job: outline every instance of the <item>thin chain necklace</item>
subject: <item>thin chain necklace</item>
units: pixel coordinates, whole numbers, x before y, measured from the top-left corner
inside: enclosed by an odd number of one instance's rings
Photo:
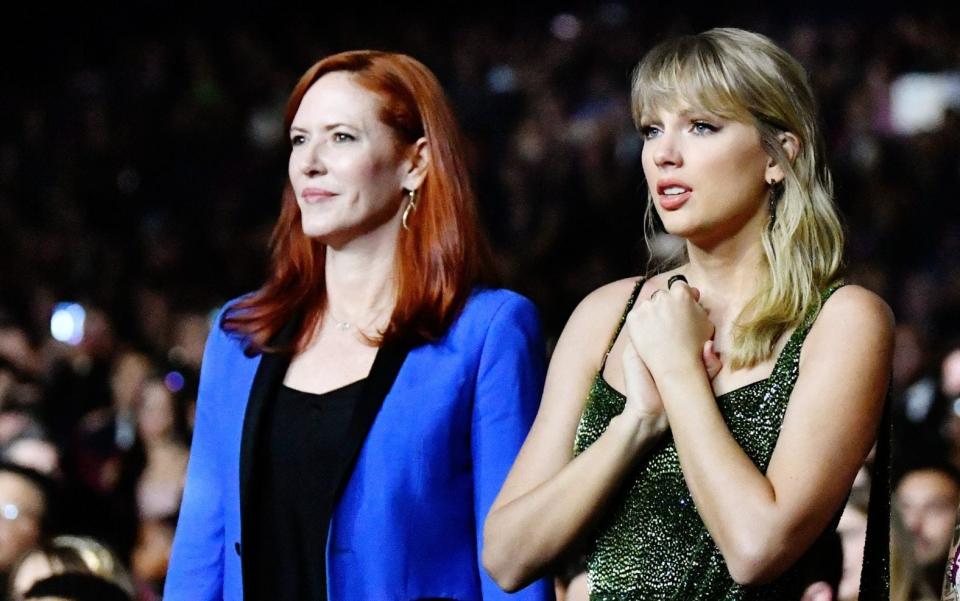
[[[374,317],[367,322],[361,329],[355,322],[348,320],[341,319],[333,313],[333,312],[328,306],[326,313],[332,320],[336,329],[340,331],[345,332],[355,329],[362,332],[368,329],[379,317],[382,311],[382,309],[375,312]]]
[[[339,330],[344,331],[351,329],[354,325],[347,321],[341,321],[331,313],[330,315],[334,322],[335,327]]]

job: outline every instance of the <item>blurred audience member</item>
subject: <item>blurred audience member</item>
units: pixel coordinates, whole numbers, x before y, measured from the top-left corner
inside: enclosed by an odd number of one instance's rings
[[[146,382],[167,364],[185,379],[175,404],[190,426],[206,312],[219,302],[258,285],[267,267],[263,252],[277,211],[277,162],[284,162],[284,133],[277,115],[299,66],[321,53],[317,48],[356,44],[352,28],[330,30],[320,43],[314,32],[330,16],[307,16],[287,28],[251,21],[239,11],[226,18],[225,37],[196,35],[204,25],[186,20],[178,27],[128,25],[131,35],[115,37],[114,61],[72,36],[52,36],[6,68],[0,127],[0,445],[0,458],[62,478],[69,530],[97,535],[128,561],[135,546],[145,573],[157,574],[163,564],[166,517],[141,521],[137,499],[153,514],[168,513],[175,504],[182,453],[173,444],[152,453],[138,434],[137,417]],[[506,284],[536,301],[549,339],[554,339],[578,300],[601,283],[634,273],[649,257],[639,240],[645,191],[638,160],[642,142],[625,111],[628,68],[653,40],[636,34],[645,23],[660,19],[667,30],[688,30],[696,24],[653,4],[609,3],[572,5],[561,20],[547,4],[489,13],[458,5],[455,18],[412,28],[365,20],[367,39],[424,57],[450,91],[468,134],[479,202]],[[735,7],[718,8],[726,23],[757,25],[803,58],[823,109],[828,149],[849,236],[849,279],[883,295],[898,316],[892,404],[894,474],[925,460],[947,460],[960,467],[960,321],[960,208],[948,191],[960,188],[960,121],[954,109],[924,132],[898,129],[894,85],[902,75],[960,72],[960,37],[942,13],[879,5],[872,20],[839,13],[794,20],[772,5],[738,13]],[[81,298],[87,311],[82,342],[65,343],[52,338],[51,314],[58,301]],[[850,508],[843,521],[847,574],[859,560],[860,511]],[[90,41],[114,31],[119,19],[91,24]],[[42,63],[43,88],[33,81]],[[910,115],[933,108],[906,106]]]
[[[57,480],[62,476],[60,468],[60,456],[58,448],[50,441],[38,436],[22,436],[6,444],[0,457],[4,461],[30,468],[39,472],[52,479]]]
[[[173,328],[172,346],[168,354],[168,358],[172,364],[178,367],[185,367],[195,372],[199,372],[207,337],[210,330],[210,321],[207,316],[196,313],[184,313],[176,317]]]
[[[48,497],[51,485],[43,475],[31,469],[11,464],[0,464],[0,591],[4,588],[10,569],[20,556],[40,541],[45,533],[48,517]]]
[[[922,574],[922,580],[931,591],[938,591],[943,581],[945,567],[958,505],[960,501],[960,474],[954,467],[944,464],[927,464],[907,471],[899,480],[895,487],[895,504],[902,518],[906,532],[905,543],[909,545],[913,560]]]
[[[943,421],[954,411],[953,403],[949,402],[939,385],[939,373],[930,360],[932,353],[915,324],[901,323],[896,328],[893,380],[891,388],[894,431],[894,447],[898,452],[909,447],[910,453],[894,452],[892,471],[897,475],[920,458],[930,459],[946,456],[949,448]]]
[[[96,576],[80,572],[68,572],[61,574],[56,574],[38,581],[21,597],[26,600],[51,601],[132,601],[132,597],[115,584]]]
[[[842,576],[837,587],[836,598],[840,601],[856,601],[858,597],[859,587],[867,523],[866,496],[852,495],[844,509],[837,528],[842,543]]]
[[[71,599],[94,599],[101,601],[120,598],[131,600],[136,596],[133,582],[128,572],[118,557],[102,544],[92,538],[72,536],[59,536],[46,543],[37,546],[25,554],[11,571],[9,581],[9,597],[11,601],[19,601],[26,599],[53,597]],[[73,578],[50,580],[54,575],[76,575],[96,578]],[[124,596],[117,597],[117,590]],[[95,592],[101,596],[89,596]]]
[[[164,584],[171,551],[176,524],[176,517],[172,516],[165,519],[149,519],[143,520],[138,529],[138,537],[132,553],[131,563],[133,572],[138,582],[143,583],[144,587],[159,596]]]
[[[149,380],[143,387],[137,413],[138,434],[145,450],[146,463],[137,486],[137,502],[140,515],[142,519],[161,519],[177,514],[184,486],[189,449],[186,444],[185,425],[182,410],[174,394],[160,378]]]
[[[133,582],[128,572],[116,555],[101,543],[92,538],[66,535],[62,535],[38,546],[26,553],[11,572],[10,587],[12,596],[21,595],[36,582],[51,575],[69,572],[83,572],[92,574],[112,581],[129,593],[133,593],[134,587]]]
[[[901,513],[895,504],[891,509],[890,568],[890,601],[938,601],[939,597],[934,591],[940,591],[939,587],[932,590],[925,581],[926,577],[915,561],[910,537],[905,528]]]

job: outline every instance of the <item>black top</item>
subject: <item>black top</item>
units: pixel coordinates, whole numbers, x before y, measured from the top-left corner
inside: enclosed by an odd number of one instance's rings
[[[347,439],[351,420],[365,380],[360,380],[341,388],[318,395],[280,386],[273,403],[267,403],[264,409],[253,477],[250,530],[244,537],[245,553],[253,553],[247,575],[255,600],[326,601],[325,551],[330,520],[335,503],[336,485],[350,458],[344,450],[352,447]]]

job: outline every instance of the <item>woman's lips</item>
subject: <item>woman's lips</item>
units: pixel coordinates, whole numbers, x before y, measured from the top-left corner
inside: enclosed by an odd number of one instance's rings
[[[692,192],[688,190],[688,191],[678,194],[662,194],[658,195],[659,202],[662,209],[669,211],[677,210],[685,204],[690,197]]]
[[[689,186],[679,181],[673,180],[663,180],[657,183],[657,192],[658,198],[661,208],[668,211],[672,211],[678,209],[684,205],[690,197],[692,190]]]
[[[306,188],[301,193],[301,197],[305,203],[311,204],[325,201],[337,195],[335,193],[324,189],[314,188]]]

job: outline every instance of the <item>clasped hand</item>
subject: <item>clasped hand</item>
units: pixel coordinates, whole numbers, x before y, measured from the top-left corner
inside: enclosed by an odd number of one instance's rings
[[[677,282],[668,290],[658,290],[647,300],[639,300],[627,316],[625,325],[630,342],[625,346],[622,359],[627,396],[625,411],[633,411],[645,418],[652,419],[665,430],[667,423],[656,380],[691,369],[703,369],[709,379],[713,380],[723,365],[713,348],[714,325],[709,319],[706,311],[699,303],[700,291],[684,282]]]

